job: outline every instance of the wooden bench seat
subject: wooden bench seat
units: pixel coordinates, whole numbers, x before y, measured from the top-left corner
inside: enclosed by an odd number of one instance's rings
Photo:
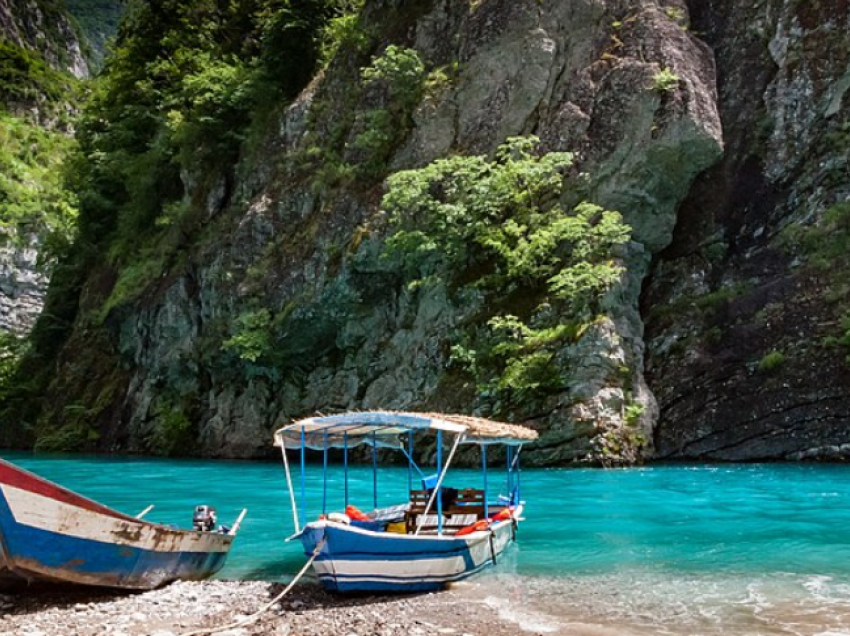
[[[476,521],[485,517],[483,490],[469,488],[459,490],[455,499],[451,504],[443,507],[443,529],[445,533],[451,534],[462,528],[472,524]],[[409,534],[415,533],[417,528],[421,526],[420,534],[432,534],[437,532],[438,522],[436,500],[426,516],[424,513],[431,495],[428,490],[412,490],[410,505],[405,516],[406,528]]]

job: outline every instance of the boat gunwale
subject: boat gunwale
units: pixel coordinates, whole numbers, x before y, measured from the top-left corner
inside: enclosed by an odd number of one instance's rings
[[[493,522],[487,529],[477,530],[459,537],[455,534],[406,534],[383,531],[376,531],[326,519],[321,519],[306,523],[301,532],[289,539],[297,538],[304,534],[307,529],[317,530],[329,526],[336,529],[374,537],[379,539],[431,540],[438,539],[443,541],[450,540],[456,540],[470,544],[469,538],[475,538],[486,539],[488,535],[494,532],[506,523],[514,521],[512,519],[502,520]]]

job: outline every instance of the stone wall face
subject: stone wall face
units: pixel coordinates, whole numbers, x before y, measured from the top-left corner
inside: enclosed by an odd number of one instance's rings
[[[88,65],[82,53],[79,36],[71,25],[61,5],[55,5],[51,2],[39,2],[39,0],[0,0],[0,33],[9,40],[22,47],[36,50],[43,54],[48,63],[58,70],[66,71],[78,78],[88,77],[89,73]]]
[[[850,376],[843,344],[830,345],[843,336],[842,321],[849,303],[842,283],[847,267],[840,255],[825,266],[815,267],[817,246],[797,247],[793,236],[822,228],[828,241],[844,230],[830,225],[829,210],[849,200],[850,178],[846,170],[850,141],[846,135],[850,105],[847,97],[849,52],[845,42],[850,15],[845,0],[804,3],[776,0],[756,4],[695,0],[690,3],[694,26],[716,52],[726,151],[723,161],[699,178],[680,212],[672,246],[655,262],[643,299],[648,345],[647,377],[662,409],[655,443],[660,458],[739,460],[770,459],[847,458],[850,440]]]
[[[48,279],[43,268],[38,267],[38,253],[41,240],[38,235],[18,236],[15,229],[0,228],[0,331],[9,331],[22,336],[31,329],[42,309],[47,291]],[[66,15],[53,6],[49,12],[36,0],[0,0],[0,36],[22,47],[40,52],[51,66],[61,71],[66,71],[78,78],[88,77],[88,66],[82,54],[80,42]],[[48,127],[55,127],[54,117],[39,112],[38,98],[17,103],[1,104],[2,108]]]
[[[32,242],[25,246],[9,246],[0,248],[0,330],[13,332],[22,336],[31,329],[41,311],[46,293],[47,279],[37,266],[38,246],[36,239],[32,236]]]

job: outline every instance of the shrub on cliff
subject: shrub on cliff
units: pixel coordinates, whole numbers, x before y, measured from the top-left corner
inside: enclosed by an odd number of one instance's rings
[[[61,174],[62,162],[66,154],[73,145],[73,141],[63,134],[48,131],[21,119],[4,114],[0,110],[0,245],[10,237],[13,242],[28,241],[28,235],[38,235],[47,248],[42,255],[42,260],[50,260],[49,247],[65,241],[71,236],[76,215],[75,198],[64,186]]]
[[[493,156],[458,156],[436,161],[420,169],[400,172],[390,176],[382,207],[390,214],[393,231],[387,242],[387,256],[396,260],[411,282],[422,285],[435,278],[455,287],[474,287],[485,296],[485,314],[474,322],[486,328],[472,327],[462,331],[453,350],[453,360],[475,376],[480,394],[497,411],[564,388],[564,372],[557,360],[558,350],[578,337],[599,311],[601,296],[619,279],[622,269],[612,255],[613,248],[629,239],[629,230],[618,213],[584,202],[568,210],[562,203],[565,171],[573,164],[570,153],[536,154],[536,138],[511,138]]]

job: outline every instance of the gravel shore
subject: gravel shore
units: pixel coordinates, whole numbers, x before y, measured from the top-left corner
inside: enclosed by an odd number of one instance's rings
[[[213,580],[204,582],[178,582],[161,589],[142,593],[122,593],[80,590],[29,591],[12,595],[0,595],[0,636],[179,636],[205,628],[221,628],[241,621],[266,605],[284,589],[279,583]],[[326,593],[317,584],[301,584],[252,622],[215,633],[226,636],[506,636],[543,634],[540,630],[501,618],[498,611],[477,595],[474,585],[461,584],[445,592],[395,596],[379,595],[343,596]],[[560,630],[546,629],[547,636]]]

